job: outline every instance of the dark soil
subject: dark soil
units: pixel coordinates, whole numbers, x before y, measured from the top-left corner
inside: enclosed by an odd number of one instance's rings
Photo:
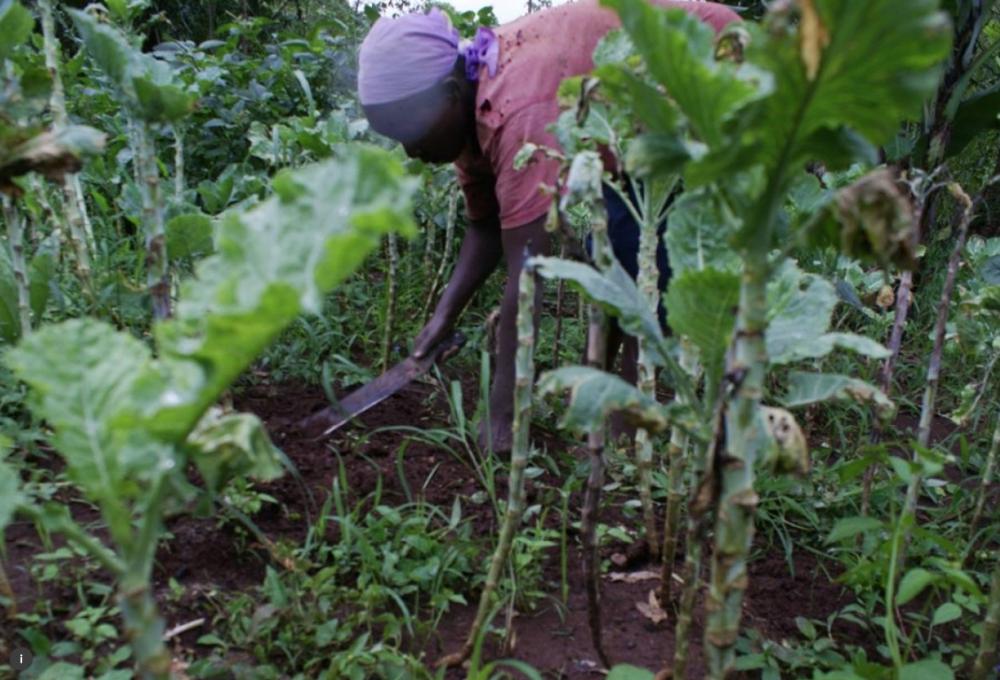
[[[408,437],[406,432],[381,428],[403,426],[426,428],[444,426],[448,409],[443,390],[431,384],[415,384],[390,398],[327,441],[307,441],[293,426],[298,420],[328,403],[320,388],[269,384],[265,381],[234,393],[234,405],[262,416],[277,443],[298,469],[300,477],[289,475],[262,487],[281,504],[268,504],[253,520],[271,542],[300,542],[330,490],[342,460],[353,503],[372,493],[381,477],[383,503],[403,503],[408,498],[397,468],[397,451],[405,445],[403,469],[409,491],[434,504],[449,507],[457,495],[466,499],[479,489],[467,463],[443,449]],[[169,522],[170,537],[159,550],[155,575],[157,594],[171,627],[202,617],[211,623],[217,599],[208,595],[253,588],[263,581],[269,552],[230,524],[220,525],[216,519],[184,516]],[[552,604],[561,597],[557,549],[544,572],[550,599],[543,600],[536,611],[518,613],[513,622],[513,647],[507,655],[528,662],[549,678],[601,678],[590,637],[580,561],[575,549],[570,561],[570,597],[565,609]],[[744,602],[744,623],[770,639],[798,639],[795,617],[824,619],[854,599],[831,579],[827,569],[834,568],[801,551],[794,554],[794,577],[781,553],[768,554],[752,563],[749,593]],[[655,579],[632,583],[613,581],[606,575],[602,588],[604,645],[612,660],[657,670],[673,651],[673,622],[654,624],[635,608],[659,584]],[[7,569],[22,609],[29,610],[36,593],[27,569],[39,543],[31,525],[16,523],[7,532]],[[429,662],[460,647],[473,617],[474,606],[452,607],[426,651]],[[689,677],[704,676],[701,637],[704,612],[697,606],[689,664]],[[466,504],[477,535],[489,536],[496,531],[495,520],[487,505]],[[174,639],[179,655],[195,659],[209,652],[195,643],[206,631],[198,627]],[[539,443],[548,448],[572,446],[543,431]],[[42,593],[46,599],[74,602],[75,594],[70,591]],[[168,597],[171,577],[185,587],[180,601]],[[606,519],[623,517],[613,498],[603,510]],[[614,544],[605,547],[604,557],[627,552],[628,545]],[[856,631],[846,628],[837,631],[844,641],[859,642]],[[627,564],[623,570],[655,569],[638,559]],[[494,641],[485,651],[490,658],[501,658]],[[559,486],[558,478],[544,478],[538,483]],[[467,401],[475,395],[473,384],[464,388]],[[455,670],[447,678],[464,678],[463,671]],[[466,600],[475,603],[479,593],[469,592]],[[0,626],[0,633],[12,633],[12,628]],[[474,404],[469,400],[465,412],[472,413]]]

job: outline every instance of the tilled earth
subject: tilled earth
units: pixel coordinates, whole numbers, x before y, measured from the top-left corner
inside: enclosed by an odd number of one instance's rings
[[[430,384],[414,384],[381,404],[327,442],[306,440],[294,427],[298,419],[323,407],[327,402],[320,388],[291,384],[269,384],[265,379],[234,394],[235,406],[258,414],[267,424],[274,439],[299,470],[300,477],[286,476],[262,488],[280,504],[267,504],[253,521],[273,541],[297,542],[306,536],[306,518],[322,505],[338,472],[338,452],[344,463],[350,492],[355,502],[374,491],[381,477],[383,503],[404,503],[406,498],[397,467],[397,450],[406,443],[403,470],[410,489],[419,491],[427,502],[449,508],[457,495],[465,502],[480,489],[468,465],[450,454],[391,426],[434,427],[445,425],[448,409],[443,390]],[[236,538],[231,528],[212,520],[184,516],[169,523],[171,537],[159,550],[155,575],[157,593],[164,602],[171,577],[184,586],[184,597],[165,606],[168,628],[204,616],[210,623],[213,615],[204,593],[247,590],[262,583],[268,559],[261,547]],[[543,578],[549,596],[535,610],[518,612],[513,621],[513,646],[505,655],[530,663],[547,678],[602,678],[591,643],[577,535],[570,535],[570,595],[566,608],[552,604],[560,599],[559,550],[552,548]],[[822,620],[853,600],[832,578],[831,566],[802,551],[795,552],[793,576],[784,555],[776,551],[752,562],[749,592],[744,602],[743,621],[769,639],[797,638],[796,616]],[[610,541],[603,554],[614,563],[615,581],[607,573],[602,583],[603,643],[613,662],[626,662],[656,671],[673,652],[673,621],[654,623],[636,609],[658,585],[658,581],[623,579],[622,574],[655,570],[634,547]],[[75,593],[39,590],[26,569],[40,545],[31,525],[20,521],[7,529],[7,571],[23,612],[39,597],[73,600]],[[428,662],[459,648],[474,616],[474,606],[453,606],[424,651]],[[697,605],[689,660],[689,677],[704,677],[701,641],[704,611]],[[477,535],[496,534],[495,520],[487,504],[462,503]],[[195,643],[205,631],[198,627],[173,639],[178,655],[189,659],[206,656],[211,651]],[[573,443],[543,430],[535,441],[540,448],[575,447]],[[605,522],[628,523],[616,498],[609,499],[603,510]],[[858,632],[846,625],[834,631],[846,641],[859,642]],[[475,389],[470,383],[464,391],[470,413]],[[548,474],[535,483],[559,486],[559,480]],[[486,655],[497,659],[501,653],[492,640]],[[4,638],[13,633],[13,623],[0,624]],[[475,604],[479,593],[469,592],[465,599]],[[676,572],[681,572],[683,552],[679,551]],[[453,670],[447,678],[465,677],[460,670]],[[572,507],[579,508],[579,497],[572,497]],[[501,479],[497,493],[507,494]]]

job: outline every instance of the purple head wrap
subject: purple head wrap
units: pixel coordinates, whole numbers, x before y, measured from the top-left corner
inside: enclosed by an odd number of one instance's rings
[[[456,60],[460,55],[465,57],[466,78],[477,81],[481,65],[486,65],[491,78],[496,73],[499,51],[499,45],[493,30],[480,26],[473,41],[460,41],[458,32],[451,24],[447,16],[438,9],[433,7],[427,14],[410,14],[395,18],[380,18],[374,25],[360,47],[358,78],[359,99],[363,105],[376,105],[400,100],[429,88],[447,76],[454,67]]]

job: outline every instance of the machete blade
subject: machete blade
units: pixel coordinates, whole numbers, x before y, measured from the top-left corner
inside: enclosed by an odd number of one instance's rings
[[[338,402],[300,421],[299,427],[316,438],[326,437],[351,420],[393,395],[416,378],[425,373],[437,362],[442,362],[454,354],[464,345],[466,338],[461,332],[455,332],[422,358],[409,357],[381,375],[353,392]]]

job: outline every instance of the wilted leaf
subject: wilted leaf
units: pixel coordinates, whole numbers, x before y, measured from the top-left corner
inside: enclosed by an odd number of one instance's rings
[[[658,624],[668,619],[668,614],[661,606],[654,590],[650,590],[648,596],[647,602],[640,602],[636,603],[636,607],[640,613],[648,619],[654,624]]]
[[[560,209],[565,210],[576,203],[602,201],[602,190],[603,162],[596,151],[581,151],[572,158],[565,184],[566,192],[560,200]]]
[[[632,572],[612,572],[606,575],[609,581],[616,582],[622,582],[632,584],[652,580],[660,580],[660,572],[647,570]]]
[[[892,286],[886,284],[881,287],[876,298],[876,305],[882,309],[885,310],[891,307],[895,304],[895,294]]]
[[[799,32],[801,56],[806,68],[806,77],[811,81],[815,79],[819,69],[823,51],[829,43],[830,36],[820,16],[814,0],[800,0],[798,5],[801,13]]]
[[[66,127],[44,132],[10,149],[0,147],[0,190],[10,186],[12,179],[32,171],[37,172],[53,180],[61,180],[64,175],[79,170],[85,156],[99,153],[104,149],[105,135],[91,127],[71,125]]]
[[[760,415],[772,440],[772,445],[766,448],[762,463],[773,472],[779,474],[787,473],[806,474],[810,468],[809,450],[805,436],[793,415],[784,409],[765,406],[761,406]]]
[[[191,459],[198,468],[210,492],[217,493],[232,479],[246,475],[265,481],[279,477],[283,471],[280,452],[276,449],[262,423],[256,415],[247,413],[223,413],[218,409],[210,409],[187,439],[186,443],[192,455]]]
[[[901,268],[912,269],[916,262],[915,244],[913,238],[915,223],[912,207],[897,186],[895,181],[888,169],[882,168],[866,175],[837,193],[834,203],[835,216],[838,232],[837,240],[841,251],[849,256],[882,264],[891,263]]]
[[[788,389],[781,402],[789,408],[793,408],[835,399],[848,399],[861,403],[871,403],[882,420],[890,419],[895,414],[895,404],[880,390],[867,382],[844,375],[793,371],[789,375]]]

